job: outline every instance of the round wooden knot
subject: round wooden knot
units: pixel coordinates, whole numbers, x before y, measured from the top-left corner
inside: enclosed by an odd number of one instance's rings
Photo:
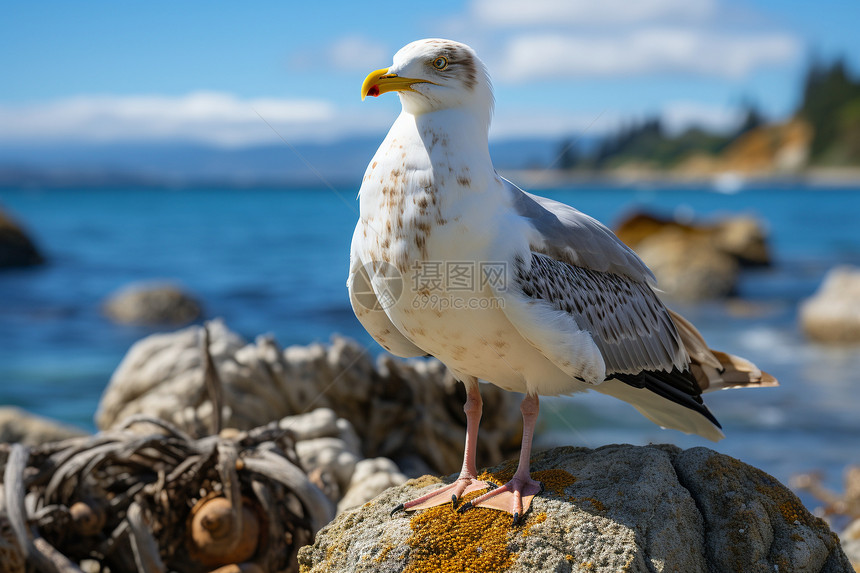
[[[106,522],[106,515],[102,508],[87,503],[82,501],[78,501],[71,506],[69,510],[75,531],[79,534],[85,536],[90,536],[98,534],[103,528]]]
[[[190,556],[205,566],[216,566],[247,561],[253,557],[259,544],[260,528],[260,520],[248,501],[244,499],[241,508],[241,527],[237,523],[229,499],[220,496],[214,497],[207,497],[198,502],[191,511],[188,535],[188,547]]]

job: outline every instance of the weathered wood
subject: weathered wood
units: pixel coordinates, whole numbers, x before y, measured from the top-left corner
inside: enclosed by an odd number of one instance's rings
[[[59,573],[83,573],[82,570],[42,537],[36,537],[33,541],[34,549],[43,557],[42,564],[50,563],[50,568],[43,569],[46,571],[53,571]]]
[[[254,472],[288,486],[303,502],[310,515],[313,530],[318,531],[333,518],[335,512],[331,502],[319,489],[308,481],[303,471],[282,457],[268,451],[262,451],[259,457],[250,458],[245,460],[245,468],[249,471]]]
[[[296,571],[297,544],[311,542],[314,533],[334,517],[334,507],[298,466],[291,433],[272,425],[250,432],[234,432],[194,439],[171,427],[162,434],[143,435],[117,430],[82,441],[78,439],[41,446],[38,452],[17,444],[7,448],[3,477],[2,506],[25,557],[35,570],[53,573],[78,573],[78,562],[89,558],[114,571],[183,571],[202,573],[227,563],[204,566],[190,558],[186,546],[187,527],[197,502],[205,496],[224,497],[230,503],[229,523],[237,532],[246,531],[245,519],[251,519],[262,540],[254,545],[254,563],[268,571]],[[232,536],[224,539],[224,544],[232,544]],[[153,427],[170,426],[163,422]]]
[[[215,435],[221,432],[222,428],[223,402],[223,387],[210,351],[210,332],[207,324],[202,327],[201,345],[204,367],[203,374],[205,386],[212,405],[211,435]]]
[[[30,558],[34,553],[29,532],[26,523],[26,511],[24,501],[26,489],[24,485],[23,477],[29,455],[29,448],[18,444],[13,444],[4,471],[4,490],[5,508],[8,520],[14,532],[19,545],[23,549],[26,558]]]

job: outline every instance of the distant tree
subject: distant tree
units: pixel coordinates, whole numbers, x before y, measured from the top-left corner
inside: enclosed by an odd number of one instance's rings
[[[850,76],[844,58],[839,58],[829,65],[822,63],[818,58],[811,62],[804,81],[802,102],[798,113],[812,125],[814,133],[811,148],[812,161],[822,161],[830,154],[850,162],[860,162],[860,157],[844,157],[844,144],[857,137],[852,132],[858,128],[856,122],[851,121],[851,109],[858,105],[860,98],[860,81]]]
[[[732,135],[731,139],[734,139],[763,125],[765,121],[756,104],[750,98],[745,98],[742,104],[743,119],[737,129]]]
[[[669,135],[665,131],[659,117],[650,117],[638,122],[628,122],[620,126],[616,131],[605,136],[586,152],[573,146],[570,139],[560,142],[558,167],[564,169],[587,166],[602,170],[629,161],[642,161],[664,168],[671,167],[692,154],[701,153],[718,154],[738,137],[765,124],[766,121],[759,108],[750,98],[741,102],[742,122],[735,131],[727,135],[707,132],[699,128],[693,128],[676,135]],[[842,58],[828,64],[814,57],[810,62],[802,87],[802,101],[796,114],[810,123],[814,133],[811,148],[812,162],[860,165],[860,79],[852,76]]]
[[[558,157],[554,167],[563,170],[570,170],[581,166],[583,160],[583,156],[576,143],[575,139],[569,138],[562,141],[559,145],[556,157]]]

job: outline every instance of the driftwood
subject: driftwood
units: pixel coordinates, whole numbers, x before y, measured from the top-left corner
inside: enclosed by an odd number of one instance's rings
[[[30,448],[20,444],[0,444],[0,468],[5,466],[0,494],[0,554],[2,571],[25,571],[22,558],[31,570],[55,573],[79,572],[84,561],[89,571],[198,572],[218,570],[249,571],[297,571],[297,549],[313,540],[313,535],[335,515],[332,503],[309,481],[296,456],[293,435],[276,422],[247,431],[225,429],[217,434],[195,439],[168,422],[147,416],[134,416],[110,431]],[[214,403],[219,403],[217,371],[206,368],[207,385]],[[153,429],[146,435],[131,430],[142,425]],[[214,417],[214,430],[220,429],[219,415]],[[204,345],[208,365],[213,364]]]
[[[824,504],[819,510],[824,516],[844,516],[854,520],[860,520],[860,466],[849,466],[845,468],[844,483],[844,492],[841,494],[831,490],[823,485],[823,476],[821,472],[815,472],[800,474],[793,477],[791,481],[791,486],[798,489],[807,491]]]

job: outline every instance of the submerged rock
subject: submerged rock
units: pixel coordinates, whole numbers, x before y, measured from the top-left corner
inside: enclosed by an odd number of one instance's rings
[[[860,343],[860,268],[849,266],[841,266],[833,269],[827,274],[817,292],[810,298],[803,302],[800,308],[800,320],[802,329],[808,337],[819,342],[832,343]]]
[[[346,571],[362,572],[487,571],[692,572],[720,571],[767,572],[779,571],[848,572],[852,569],[836,537],[822,520],[811,515],[793,493],[769,475],[735,459],[701,447],[684,451],[672,446],[635,446],[617,445],[594,449],[565,447],[539,453],[532,458],[532,475],[546,487],[535,499],[524,521],[512,528],[510,514],[477,507],[460,514],[447,505],[413,513],[388,514],[395,506],[456,478],[456,474],[443,480],[425,477],[388,490],[365,505],[343,513],[316,535],[315,543],[300,550],[299,563],[303,572]],[[514,473],[515,459],[489,470],[484,477],[503,483]]]
[[[658,285],[669,297],[682,300],[700,300],[726,297],[733,294],[741,267],[768,266],[771,261],[766,231],[759,221],[749,216],[727,217],[712,223],[690,224],[644,212],[636,212],[617,225],[616,232],[620,239],[637,252],[657,277]]]
[[[83,430],[59,423],[50,419],[35,415],[15,407],[0,407],[0,442],[13,443],[20,443],[30,446],[34,446],[42,444],[87,435]]]
[[[5,268],[24,267],[42,264],[44,260],[33,241],[17,223],[0,210],[0,269]]]
[[[690,237],[674,231],[665,231],[640,241],[636,249],[637,253],[657,277],[658,287],[672,299],[688,301],[723,298],[734,293],[738,279],[739,268],[736,259],[714,248],[712,242],[700,237]]]
[[[115,322],[123,324],[148,325],[183,325],[194,321],[202,316],[202,307],[197,300],[177,286],[171,284],[144,283],[127,286],[110,296],[103,306],[105,314]]]

